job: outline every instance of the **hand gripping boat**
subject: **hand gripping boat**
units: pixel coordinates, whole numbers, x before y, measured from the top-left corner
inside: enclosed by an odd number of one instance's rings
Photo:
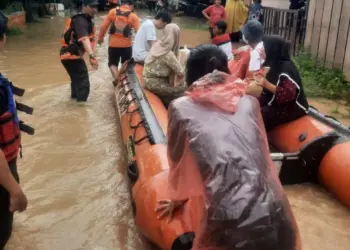
[[[137,65],[134,70],[134,65],[128,65],[127,63],[123,65],[121,81],[115,89],[116,101],[120,119],[123,138],[128,157],[128,163],[127,170],[131,185],[131,190],[132,202],[136,224],[143,235],[162,249],[173,250],[182,250],[191,249],[194,236],[192,226],[196,219],[195,206],[191,201],[187,202],[181,211],[174,215],[174,219],[169,223],[163,219],[158,221],[155,209],[160,199],[167,199],[168,173],[169,166],[167,156],[166,135],[168,123],[167,111],[159,98],[150,92],[142,88],[142,65]]]
[[[281,168],[280,177],[282,184],[295,184],[310,181],[317,182],[322,185],[335,195],[346,206],[350,207],[350,155],[346,152],[350,152],[350,129],[337,121],[331,117],[322,115],[314,108],[310,107],[308,115],[297,120],[280,126],[276,128],[268,134],[272,152],[282,152],[286,154],[272,154],[273,160],[277,161],[282,160],[283,164]],[[244,46],[239,49],[232,52],[241,59],[229,61],[229,66],[230,72],[240,78],[244,79],[248,74],[247,70],[250,56],[249,46]]]
[[[169,223],[165,220],[158,220],[155,211],[158,199],[167,199],[168,173],[168,165],[166,143],[166,137],[168,122],[167,111],[157,96],[142,88],[143,84],[142,73],[143,67],[138,64],[130,64],[126,63],[121,70],[122,74],[120,84],[115,88],[116,102],[121,122],[123,138],[128,157],[128,163],[127,170],[129,179],[131,183],[131,194],[136,223],[142,234],[162,249],[176,250],[181,249],[191,249],[194,236],[192,225],[196,225],[198,219],[196,215],[196,205],[191,200],[176,214],[174,219]],[[346,156],[350,149],[349,134],[349,129],[327,117],[323,116],[314,109],[310,109],[309,115],[287,124],[280,126],[269,133],[269,138],[271,146],[271,156],[274,161],[282,163],[279,172],[280,181],[284,184],[292,184],[313,181],[317,181],[329,190],[341,201],[350,208],[350,183],[349,179],[350,165],[350,156]]]

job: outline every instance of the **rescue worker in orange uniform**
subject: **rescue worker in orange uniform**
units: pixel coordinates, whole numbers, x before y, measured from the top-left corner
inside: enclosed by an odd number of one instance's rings
[[[98,36],[98,43],[102,44],[106,32],[110,26],[109,35],[110,33],[109,40],[108,57],[109,61],[108,64],[114,79],[114,85],[119,76],[118,67],[120,60],[122,64],[127,60],[131,59],[132,55],[132,29],[136,32],[138,31],[140,24],[139,18],[133,11],[134,5],[134,1],[130,0],[125,0],[120,7],[115,8],[109,11],[109,12],[100,28],[100,32]]]
[[[97,0],[83,0],[83,4],[82,11],[68,19],[66,25],[61,41],[62,46],[60,52],[60,58],[62,63],[70,77],[71,81],[71,98],[75,99],[79,102],[86,102],[88,98],[90,90],[90,84],[87,65],[84,60],[83,56],[85,52],[88,54],[90,63],[94,69],[98,69],[98,63],[93,52],[95,48],[95,33],[96,29],[92,19],[97,12],[99,4]]]
[[[16,211],[22,212],[22,211],[26,210],[28,201],[24,193],[19,184],[19,178],[17,170],[17,156],[19,152],[21,155],[21,137],[20,130],[21,130],[33,135],[34,130],[18,119],[17,110],[23,111],[32,115],[33,109],[23,104],[17,103],[14,99],[14,95],[18,95],[20,96],[24,94],[24,90],[16,87],[6,78],[0,73],[0,250],[3,250],[12,233],[13,215]],[[0,10],[0,52],[2,51],[6,42],[7,18]]]

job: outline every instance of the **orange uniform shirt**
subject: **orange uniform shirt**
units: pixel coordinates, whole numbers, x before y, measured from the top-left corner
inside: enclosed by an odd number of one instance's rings
[[[119,34],[111,34],[109,38],[109,47],[119,48],[123,48],[132,47],[132,37],[125,37],[121,34],[117,33]],[[111,24],[114,22],[116,15],[116,8],[110,10],[103,23],[100,28],[100,32],[98,36],[98,41],[102,40]],[[136,32],[138,31],[140,24],[139,18],[136,14],[132,12],[128,17],[128,23],[131,28]],[[120,9],[123,12],[132,11],[126,6],[121,6]]]

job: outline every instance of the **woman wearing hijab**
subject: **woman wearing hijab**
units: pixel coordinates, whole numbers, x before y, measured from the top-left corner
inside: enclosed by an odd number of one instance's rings
[[[309,106],[304,91],[301,78],[297,68],[291,59],[290,54],[290,44],[281,37],[279,36],[265,36],[263,39],[266,56],[264,66],[270,67],[270,70],[266,76],[266,79],[261,80],[260,83],[264,90],[260,98],[261,109],[264,122],[267,131],[269,131],[278,125],[295,120],[307,114]]]
[[[195,205],[191,213],[195,237],[192,250],[268,250],[301,250],[298,229],[287,198],[280,183],[269,154],[267,138],[262,119],[258,100],[254,97],[245,94],[246,85],[241,79],[229,74],[227,56],[220,48],[214,45],[200,45],[191,51],[187,64],[186,82],[189,87],[184,96],[173,101],[168,110],[169,121],[167,134],[168,138],[168,146],[167,150],[169,165],[168,200],[160,200],[157,210],[160,219],[167,215],[170,220],[173,214],[188,202]]]
[[[225,8],[226,15],[227,31],[230,35],[232,41],[234,42],[238,42],[240,37],[240,29],[242,28],[246,21],[248,16],[248,7],[244,4],[242,0],[227,0]]]
[[[165,26],[163,37],[153,45],[145,60],[143,73],[145,88],[159,96],[167,107],[172,100],[183,95],[185,88],[182,84],[177,85],[176,82],[182,80],[184,76],[184,70],[181,66],[177,58],[179,49],[180,28],[175,24],[172,23]]]

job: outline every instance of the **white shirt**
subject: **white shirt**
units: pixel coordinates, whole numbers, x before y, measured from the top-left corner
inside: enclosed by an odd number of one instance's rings
[[[213,38],[212,43],[216,45],[224,51],[227,56],[228,61],[229,60],[233,59],[232,46],[231,40],[228,34],[221,34],[223,35],[219,35]]]
[[[232,47],[232,43],[230,42],[229,42],[219,45],[219,49],[220,48],[224,51],[227,56],[228,60],[234,59],[233,58]]]
[[[133,46],[132,51],[132,55],[135,61],[138,62],[144,61],[151,47],[150,42],[152,41],[156,41],[157,39],[156,32],[156,28],[152,20],[150,19],[146,19],[141,25],[135,37]]]
[[[264,47],[263,42],[261,42],[255,47],[256,48],[251,50],[250,54],[249,71],[255,71],[260,70],[265,60],[265,51]]]

